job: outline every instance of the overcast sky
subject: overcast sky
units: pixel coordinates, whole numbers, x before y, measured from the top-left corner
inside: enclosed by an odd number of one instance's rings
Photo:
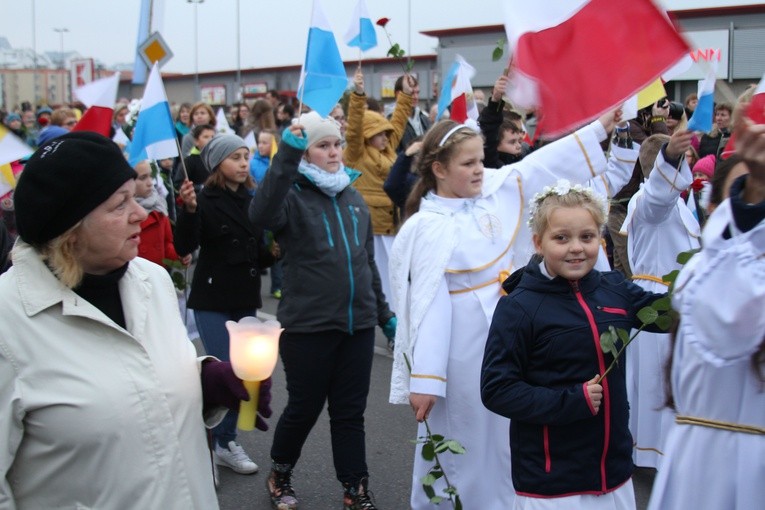
[[[194,31],[194,10],[198,16],[198,68],[200,72],[237,69],[237,5],[239,9],[240,67],[245,68],[301,64],[304,55],[312,0],[206,0],[197,5],[188,0],[161,0],[164,4],[161,33],[174,55],[162,70],[192,74],[195,70]],[[36,48],[37,52],[59,51],[62,37],[54,29],[69,29],[63,35],[63,51],[76,51],[83,57],[91,57],[110,65],[134,61],[141,0],[0,0],[0,35],[5,36],[14,48]],[[502,23],[501,1],[518,1],[520,9],[529,0],[365,0],[373,21],[380,17],[391,18],[388,28],[394,41],[415,55],[433,53],[437,40],[420,35],[420,31],[497,24]],[[358,58],[358,49],[347,47],[342,41],[356,0],[321,0],[345,61]],[[661,4],[675,10],[759,3],[754,1],[694,0],[661,0]],[[383,57],[390,45],[382,30],[377,28],[378,47],[364,53],[365,58]]]

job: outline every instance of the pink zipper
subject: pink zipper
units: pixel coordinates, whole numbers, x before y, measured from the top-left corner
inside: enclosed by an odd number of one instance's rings
[[[598,306],[597,309],[607,313],[617,314],[625,316],[627,316],[627,312],[625,309],[608,307],[602,306]]]

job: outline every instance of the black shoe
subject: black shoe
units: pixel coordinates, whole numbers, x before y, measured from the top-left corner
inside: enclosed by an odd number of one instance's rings
[[[292,465],[288,464],[281,464],[273,463],[271,471],[266,481],[266,485],[271,499],[272,507],[276,510],[296,510],[298,507],[298,502],[291,484]]]
[[[368,490],[368,478],[364,478],[357,484],[353,484],[343,483],[344,493],[343,510],[377,510],[377,508],[373,502],[372,495]]]

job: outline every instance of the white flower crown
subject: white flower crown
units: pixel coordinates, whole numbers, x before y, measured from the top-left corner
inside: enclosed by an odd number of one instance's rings
[[[533,227],[534,220],[539,208],[546,198],[555,195],[562,196],[572,192],[576,192],[586,196],[592,201],[600,206],[606,216],[608,211],[607,208],[607,203],[604,197],[591,188],[576,184],[572,185],[567,179],[559,179],[554,186],[546,186],[529,201],[529,216],[528,223],[529,227]]]

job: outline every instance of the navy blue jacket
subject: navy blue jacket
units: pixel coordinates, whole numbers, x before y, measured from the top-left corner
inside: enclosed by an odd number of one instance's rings
[[[481,394],[484,405],[491,411],[511,419],[510,434],[513,485],[519,494],[545,497],[578,494],[602,494],[616,489],[630,478],[633,470],[632,455],[633,441],[628,428],[628,410],[623,358],[602,383],[603,399],[598,413],[594,414],[586,390],[586,382],[605,370],[614,358],[601,350],[599,336],[611,326],[628,330],[641,325],[636,312],[664,295],[648,292],[626,280],[621,273],[592,271],[580,280],[572,282],[560,277],[549,279],[540,272],[538,263],[532,261],[524,270],[515,289],[500,300],[494,314],[485,350],[481,380]]]

